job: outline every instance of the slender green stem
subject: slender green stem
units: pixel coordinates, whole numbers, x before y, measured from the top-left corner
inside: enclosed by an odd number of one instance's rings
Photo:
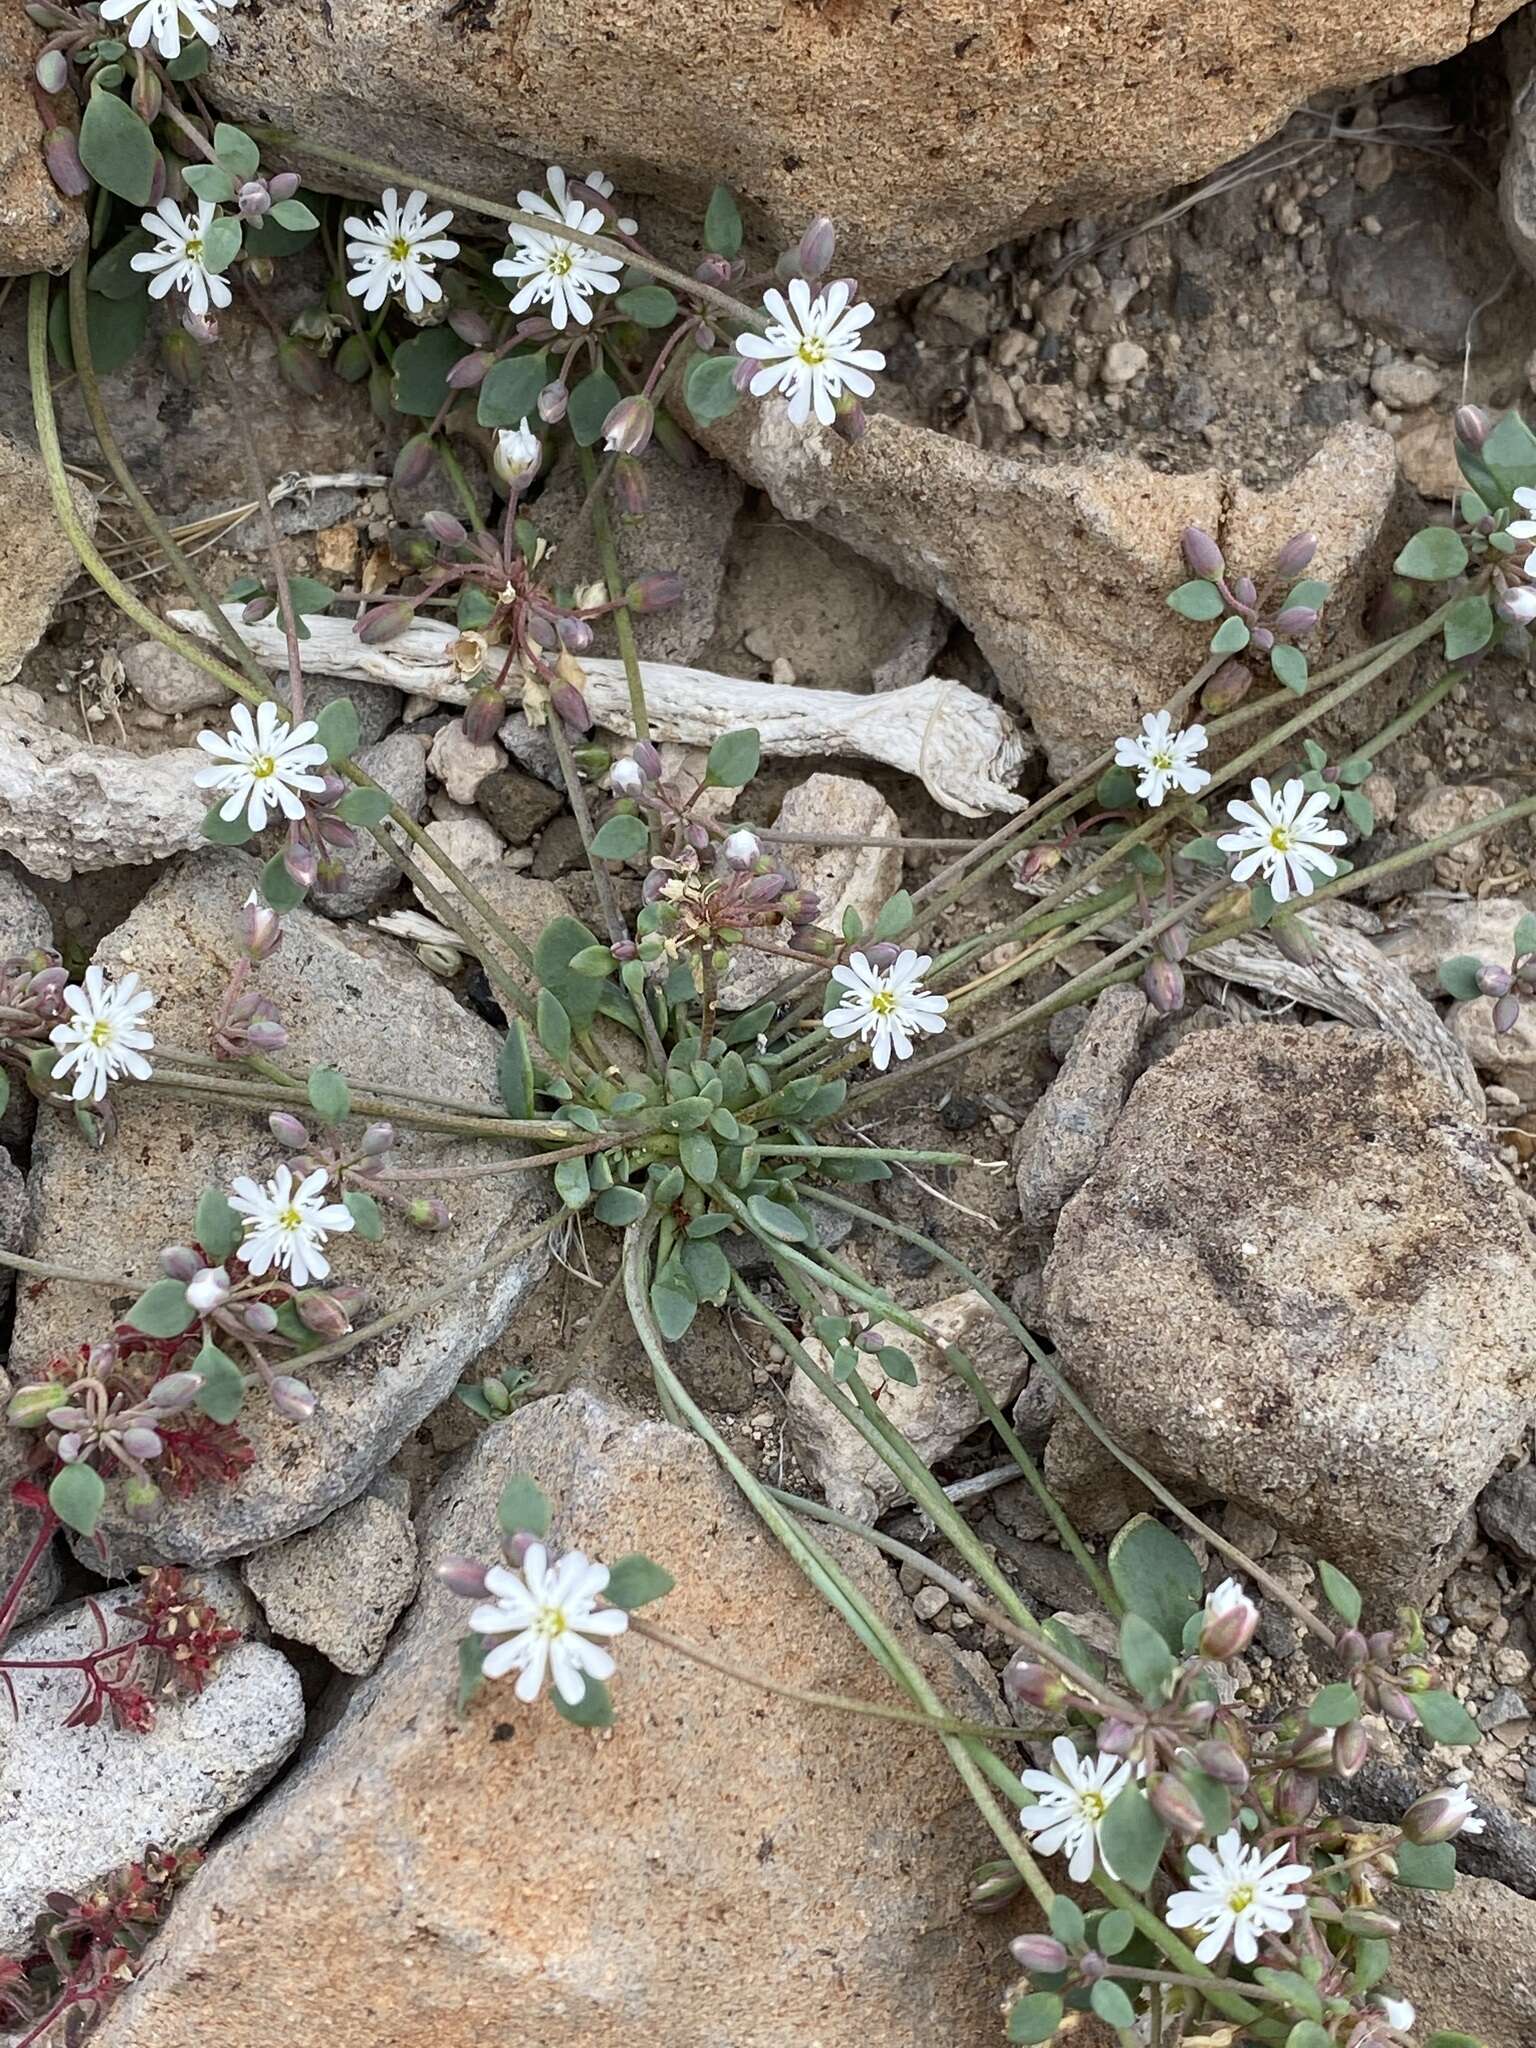
[[[626,590],[607,508],[595,490],[596,462],[590,449],[581,450],[582,473],[591,491],[593,530],[610,602],[617,607],[612,616],[628,688],[635,741],[649,740],[650,732],[643,680],[629,607],[621,602]]]

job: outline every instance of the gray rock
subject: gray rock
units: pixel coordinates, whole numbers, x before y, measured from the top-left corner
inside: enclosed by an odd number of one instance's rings
[[[359,1676],[373,1669],[400,1614],[415,1592],[418,1573],[417,1542],[409,1515],[396,1503],[371,1490],[308,1531],[251,1555],[241,1567],[245,1581],[275,1632],[316,1648],[342,1671]]]
[[[499,729],[497,737],[512,759],[530,774],[559,792],[564,802],[564,784],[557,753],[546,726],[531,726],[521,709],[510,714]]]
[[[1414,2004],[1424,2040],[1440,2027],[1476,2037],[1487,2048],[1527,2048],[1536,2037],[1536,1903],[1488,1877],[1460,1877],[1448,1893],[1398,1888],[1385,1898],[1387,1909],[1402,1922],[1402,1936],[1394,1942],[1392,1980],[1395,1990]],[[1458,1839],[1458,1862],[1467,1837]]]
[[[40,459],[28,447],[0,433],[0,684],[11,682],[49,624],[55,604],[79,571],[75,550],[53,512],[47,478]],[[72,480],[71,491],[76,510],[90,532],[96,524],[96,502],[84,485]]]
[[[1464,1873],[1474,1878],[1494,1880],[1527,1897],[1536,1896],[1536,1828],[1513,1818],[1495,1798],[1482,1796],[1475,1782],[1469,1788],[1485,1825],[1482,1834],[1463,1833],[1456,1840],[1458,1890]],[[1331,1810],[1347,1812],[1354,1819],[1394,1825],[1413,1800],[1445,1783],[1445,1773],[1411,1759],[1402,1764],[1377,1755],[1347,1784],[1337,1780],[1324,1781],[1324,1801]]]
[[[401,691],[385,684],[320,674],[306,675],[304,681],[305,718],[313,718],[331,702],[343,698],[350,699],[358,716],[360,737],[359,745],[365,747],[377,742],[399,721],[405,703]],[[288,680],[285,673],[274,673],[268,678],[273,694],[286,704],[289,698]]]
[[[229,703],[229,693],[216,678],[154,638],[125,647],[120,653],[127,681],[149,708],[173,717]]]
[[[386,853],[368,833],[360,832],[358,846],[340,856],[342,873],[336,880],[317,885],[313,895],[314,908],[334,918],[358,915],[374,907],[398,883],[399,871]],[[426,808],[427,790],[423,742],[408,730],[400,730],[358,751],[357,762],[404,809],[419,822]]]
[[[1525,1104],[1536,1102],[1536,1012],[1523,1003],[1511,1031],[1496,1031],[1493,1022],[1494,1002],[1486,997],[1454,1004],[1448,1016],[1450,1031],[1481,1073],[1513,1090]]]
[[[39,1527],[37,1515],[21,1506],[13,1497],[12,1488],[25,1474],[32,1437],[0,1421],[0,1592],[10,1586],[28,1554]],[[34,1569],[22,1594],[17,1621],[25,1622],[46,1611],[57,1599],[61,1573],[58,1544],[54,1540]],[[0,1367],[0,1418],[13,1390],[13,1381]]]
[[[1437,970],[1444,959],[1466,955],[1508,966],[1512,954],[1514,929],[1527,906],[1513,897],[1451,898],[1436,890],[1406,900],[1399,919],[1375,941],[1378,950],[1401,966],[1425,995],[1444,997]]]
[[[1034,1229],[1048,1229],[1094,1168],[1123,1105],[1138,1064],[1141,1036],[1150,1012],[1146,1000],[1135,987],[1117,986],[1104,990],[1072,1042],[1059,1073],[1021,1126],[1013,1148],[1013,1166],[1022,1220]]]
[[[51,947],[53,943],[52,920],[45,906],[20,878],[0,866],[0,959]]]
[[[220,2048],[271,2048],[275,2012],[285,2041],[331,2040],[339,2048],[413,2039],[430,2013],[437,2048],[476,2048],[506,2036],[514,1986],[516,2035],[529,2042],[611,2048],[652,2037],[672,2048],[872,2042],[891,2048],[989,2039],[1006,1973],[992,1930],[967,1913],[965,1875],[990,1840],[930,1737],[845,1715],[812,1717],[630,1635],[617,1643],[613,1730],[598,1738],[570,1729],[546,1701],[523,1707],[507,1681],[485,1683],[461,1717],[454,1711],[455,1652],[470,1610],[430,1577],[376,1671],[354,1688],[338,1718],[248,1824],[219,1845],[183,1893],[150,1968],[112,2006],[98,2048],[185,2048],[207,2041],[209,1982],[218,1981]],[[696,1438],[577,1392],[533,1404],[483,1435],[427,1506],[421,1529],[424,1556],[494,1553],[497,1493],[512,1473],[531,1473],[553,1503],[555,1542],[608,1560],[637,1549],[672,1571],[678,1585],[653,1612],[659,1625],[788,1681],[885,1700],[895,1692],[761,1526]],[[955,1712],[996,1713],[942,1642],[919,1632],[887,1566],[854,1539],[819,1533]],[[827,1872],[837,1871],[837,1953],[828,1957]]]
[[[519,768],[508,768],[483,780],[476,793],[475,804],[509,846],[524,847],[564,808],[565,795],[538,777]]]
[[[284,1423],[254,1394],[240,1420],[257,1456],[237,1487],[205,1490],[166,1505],[152,1525],[133,1525],[108,1512],[104,1523],[114,1570],[142,1560],[206,1563],[288,1537],[353,1498],[456,1382],[464,1365],[495,1337],[546,1267],[538,1247],[482,1279],[469,1276],[499,1245],[528,1229],[543,1213],[549,1195],[542,1175],[466,1179],[445,1189],[454,1220],[446,1233],[425,1235],[394,1224],[378,1244],[350,1237],[337,1246],[336,1275],[366,1287],[374,1314],[463,1275],[462,1293],[316,1373],[319,1408],[305,1426]],[[283,1061],[300,1074],[314,1063],[335,1064],[360,1092],[372,1084],[494,1104],[497,1038],[395,944],[369,932],[353,944],[345,930],[301,908],[284,918],[284,944],[260,969],[260,986],[277,1004],[291,1036]],[[89,1152],[64,1119],[40,1123],[30,1175],[38,1255],[75,1263],[88,1248],[93,1265],[143,1272],[158,1245],[185,1233],[201,1189],[241,1173],[270,1174],[279,1156],[260,1117],[173,1102],[149,1090],[121,1090],[119,1134],[103,1152]],[[255,878],[255,864],[244,854],[211,850],[170,870],[96,955],[113,972],[130,962],[157,995],[154,1025],[162,1044],[197,1044],[238,952],[237,913]],[[18,1301],[14,1355],[42,1359],[100,1331],[102,1291],[54,1283]],[[505,1156],[485,1144],[402,1130],[398,1156],[414,1165]]]
[[[1468,1125],[1402,1049],[1380,1036],[1260,1025],[1189,1040],[1136,1084],[1096,1171],[1062,1214],[1046,1279],[1048,1313],[1061,1367],[1117,1440],[1177,1484],[1230,1499],[1354,1575],[1377,1602],[1420,1598],[1454,1564],[1460,1523],[1493,1470],[1523,1435],[1535,1387],[1536,1267],[1520,1202],[1495,1165],[1487,1137]],[[1069,1416],[1051,1438],[1048,1476],[1074,1460],[1078,1486],[1104,1467]]]
[[[20,1254],[27,1253],[31,1232],[31,1214],[25,1178],[14,1163],[8,1150],[0,1145],[0,1250]],[[14,1269],[0,1266],[0,1303],[8,1296],[15,1277]]]
[[[1334,256],[1334,288],[1345,312],[1394,345],[1447,363],[1459,360],[1473,314],[1498,292],[1508,269],[1508,255],[1492,208],[1451,168],[1400,168],[1370,205],[1382,231],[1372,236],[1360,226],[1340,236]],[[1497,326],[1503,323],[1500,308],[1483,316]]]
[[[1486,1733],[1516,1721],[1529,1721],[1531,1714],[1531,1703],[1522,1693],[1509,1686],[1502,1686],[1496,1690],[1476,1716],[1478,1727]]]
[[[115,1729],[109,1712],[93,1727],[64,1728],[82,1683],[73,1672],[12,1672],[18,1711],[0,1748],[0,1953],[24,1953],[46,1890],[85,1890],[152,1844],[176,1852],[202,1844],[220,1823],[248,1803],[298,1745],[305,1719],[299,1675],[274,1648],[244,1640],[224,1651],[201,1694],[157,1693],[153,1726],[145,1733]],[[70,1656],[100,1641],[89,1605],[78,1602],[13,1637],[10,1648],[17,1657]],[[97,1596],[113,1633],[127,1640],[134,1624],[113,1620],[139,1589],[121,1588]],[[214,1573],[202,1588],[224,1614],[238,1613],[243,1598],[237,1585]]]
[[[1536,1467],[1528,1464],[1500,1475],[1486,1487],[1477,1502],[1478,1520],[1486,1537],[1510,1556],[1527,1565],[1536,1565]]]
[[[906,1489],[860,1433],[834,1409],[804,1373],[795,1373],[787,1384],[786,1405],[790,1436],[800,1465],[832,1509],[868,1522],[906,1495]],[[972,1392],[948,1367],[939,1349],[903,1334],[893,1325],[875,1324],[883,1342],[906,1349],[917,1372],[917,1383],[910,1387],[887,1377],[876,1358],[870,1355],[860,1367],[860,1375],[884,1414],[930,1466],[985,1423]],[[946,1343],[963,1350],[1000,1407],[1009,1405],[1029,1369],[1028,1353],[1000,1324],[977,1295],[967,1290],[926,1306],[922,1317]],[[805,1346],[825,1371],[830,1369],[830,1353],[817,1337],[807,1337]]]

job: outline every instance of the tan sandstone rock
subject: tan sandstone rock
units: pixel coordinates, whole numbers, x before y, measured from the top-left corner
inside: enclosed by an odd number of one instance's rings
[[[43,126],[31,87],[31,72],[44,39],[17,4],[0,14],[0,277],[66,268],[87,244],[87,222],[81,202],[67,198],[52,182],[43,157]]]
[[[965,1872],[990,1840],[933,1739],[772,1699],[631,1636],[618,1645],[614,1728],[598,1735],[572,1729],[544,1702],[524,1708],[506,1683],[484,1685],[461,1720],[454,1712],[455,1647],[469,1610],[430,1579],[378,1668],[276,1794],[218,1849],[182,1896],[152,1966],[109,2013],[98,2048],[202,2048],[216,1996],[220,2048],[416,2048],[426,2028],[436,2048],[476,2048],[507,2039],[549,2048],[723,2048],[989,2048],[996,2037],[1010,1923],[967,1913]],[[530,1471],[555,1504],[555,1537],[609,1557],[638,1548],[672,1571],[679,1584],[653,1612],[659,1625],[790,1683],[892,1698],[866,1656],[759,1526],[698,1441],[575,1392],[539,1403],[485,1434],[422,1520],[423,1560],[493,1548],[497,1492],[512,1472]],[[995,1713],[932,1641],[916,1637],[885,1565],[853,1548],[838,1552],[965,1712]]]

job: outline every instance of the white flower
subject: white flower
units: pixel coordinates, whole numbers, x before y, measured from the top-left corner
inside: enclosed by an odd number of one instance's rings
[[[141,226],[157,240],[154,249],[135,253],[130,260],[132,270],[153,273],[147,287],[151,298],[162,299],[174,288],[186,293],[191,314],[206,317],[211,305],[223,309],[231,304],[232,291],[222,276],[210,272],[204,264],[205,240],[216,210],[212,201],[199,200],[195,217],[186,214],[169,198],[162,198],[157,207],[141,216]]]
[[[1444,1814],[1437,1839],[1447,1840],[1458,1834],[1480,1835],[1485,1831],[1486,1823],[1479,1815],[1465,1784],[1450,1784],[1439,1789],[1435,1797],[1445,1802]]]
[[[154,1046],[153,1034],[142,1028],[142,1018],[155,1002],[154,995],[140,988],[139,976],[131,972],[115,983],[108,983],[100,965],[88,966],[81,987],[66,987],[62,997],[72,1015],[52,1029],[49,1040],[63,1055],[54,1063],[54,1077],[61,1078],[74,1068],[73,1101],[102,1100],[108,1085],[126,1074],[141,1081],[151,1077],[152,1068],[142,1055]]]
[[[1530,624],[1536,617],[1536,589],[1523,586],[1518,588],[1506,588],[1497,594],[1495,601],[1495,609],[1500,618],[1513,623],[1524,625]]]
[[[1416,2009],[1410,2001],[1384,1993],[1377,1993],[1373,2001],[1384,2017],[1387,2023],[1394,2031],[1405,2034],[1412,2028],[1416,2017]]]
[[[567,1553],[551,1569],[543,1543],[529,1544],[520,1571],[499,1564],[486,1571],[486,1588],[494,1599],[471,1610],[468,1626],[478,1634],[510,1637],[487,1651],[481,1666],[486,1677],[499,1678],[517,1669],[516,1697],[527,1703],[537,1698],[548,1674],[562,1700],[576,1706],[585,1695],[587,1677],[606,1681],[616,1669],[612,1655],[591,1637],[614,1637],[626,1631],[629,1618],[623,1609],[593,1607],[610,1580],[608,1566],[590,1561],[580,1550]]]
[[[454,219],[450,209],[426,216],[427,193],[413,189],[402,207],[394,187],[383,191],[380,210],[367,219],[351,215],[343,224],[349,237],[345,252],[356,273],[347,283],[348,294],[362,297],[365,310],[376,311],[391,292],[402,292],[408,312],[415,314],[442,297],[442,288],[435,276],[435,263],[450,260],[459,253],[459,242],[441,233]]]
[[[172,61],[181,53],[184,38],[200,40],[212,46],[219,40],[218,8],[232,9],[239,0],[102,0],[98,10],[103,23],[119,22],[133,17],[127,40],[132,48],[143,48],[153,39],[161,59]]]
[[[639,765],[630,757],[622,757],[614,762],[609,772],[609,788],[618,797],[635,797],[642,793],[645,787],[645,777]]]
[[[201,1315],[208,1315],[224,1305],[232,1291],[228,1276],[223,1267],[206,1267],[199,1270],[186,1285],[186,1297],[189,1305]]]
[[[1512,538],[1520,540],[1536,540],[1536,518],[1510,521],[1504,529]],[[1529,487],[1515,488],[1512,495],[1514,503],[1529,512],[1536,513],[1536,489]]]
[[[1290,778],[1277,794],[1261,776],[1251,782],[1250,801],[1238,800],[1228,803],[1228,814],[1239,822],[1241,829],[1221,836],[1216,843],[1222,851],[1240,855],[1231,877],[1239,885],[1261,870],[1277,904],[1286,902],[1293,892],[1306,897],[1313,892],[1313,868],[1326,877],[1335,874],[1338,866],[1327,848],[1345,843],[1345,832],[1324,826],[1328,799],[1322,791],[1307,797],[1301,779]]]
[[[611,198],[615,188],[613,180],[596,168],[585,172],[582,182],[605,198]],[[638,228],[637,220],[627,217],[616,217],[611,225],[625,235],[634,236]],[[552,169],[549,179],[551,190],[555,189],[554,181],[556,176],[560,176],[563,196],[564,173]]]
[[[723,844],[723,856],[727,864],[740,869],[748,868],[758,859],[761,849],[759,840],[749,829],[741,828],[728,835]]]
[[[834,424],[837,401],[846,389],[858,397],[868,397],[875,387],[867,372],[884,369],[885,359],[881,351],[860,347],[861,331],[874,317],[874,308],[866,303],[849,306],[853,288],[848,280],[838,280],[813,298],[810,285],[802,277],[789,280],[789,303],[776,288],[766,291],[763,304],[771,319],[766,336],[744,331],[736,340],[739,354],[762,365],[751,377],[750,391],[759,398],[780,390],[788,397],[790,422],[803,425],[813,409],[822,425]]]
[[[233,730],[222,738],[207,729],[197,734],[197,744],[214,759],[214,765],[200,769],[194,779],[198,786],[228,792],[228,799],[220,808],[219,817],[231,823],[244,811],[251,831],[264,829],[269,808],[294,821],[303,817],[304,807],[298,792],[319,793],[326,787],[321,777],[308,772],[326,762],[326,748],[313,740],[318,728],[309,720],[292,729],[281,717],[279,707],[269,700],[259,704],[254,723],[248,706],[237,702],[232,711]]]
[[[1185,729],[1173,730],[1169,712],[1162,710],[1143,716],[1141,733],[1116,740],[1114,759],[1118,766],[1138,770],[1137,796],[1151,807],[1160,807],[1170,787],[1191,795],[1212,781],[1209,772],[1194,765],[1194,757],[1206,750],[1207,742],[1204,726],[1197,724]]]
[[[331,1269],[322,1249],[328,1235],[353,1229],[352,1215],[342,1204],[326,1204],[322,1198],[330,1173],[322,1166],[298,1182],[289,1166],[284,1163],[264,1186],[245,1176],[232,1181],[230,1205],[245,1218],[245,1237],[236,1254],[258,1277],[274,1268],[288,1271],[295,1286],[304,1287],[312,1279],[323,1280]]]
[[[856,1036],[872,1043],[872,1062],[883,1072],[889,1065],[892,1053],[902,1061],[912,1054],[914,1033],[942,1033],[949,998],[923,990],[921,979],[932,959],[905,948],[887,971],[877,970],[862,952],[852,954],[846,966],[839,964],[831,968],[831,979],[845,990],[838,1006],[827,1012],[822,1020],[833,1037],[844,1039]]]
[[[525,417],[517,428],[501,428],[497,430],[493,446],[492,465],[498,475],[510,490],[525,484],[537,472],[542,456],[542,447],[537,435],[531,431]]]
[[[519,281],[510,302],[510,311],[520,313],[535,305],[544,306],[557,331],[573,321],[580,326],[590,324],[592,313],[589,301],[594,292],[618,292],[624,266],[621,259],[598,252],[557,233],[513,223],[508,230],[513,253],[493,265],[494,274]],[[548,168],[547,183],[555,203],[528,189],[519,193],[519,209],[583,233],[601,233],[607,225],[601,211],[568,194],[566,173],[558,166]]]
[[[1173,1894],[1168,1903],[1165,1919],[1171,1928],[1198,1928],[1203,1937],[1195,1950],[1200,1963],[1210,1963],[1229,1943],[1238,1962],[1250,1965],[1257,1957],[1259,1935],[1286,1931],[1306,1904],[1304,1895],[1291,1889],[1312,1876],[1308,1865],[1283,1860],[1293,1852],[1287,1843],[1267,1854],[1244,1846],[1236,1828],[1219,1835],[1214,1850],[1200,1843],[1190,1847],[1191,1889]]]
[[[1041,1796],[1038,1802],[1020,1811],[1020,1823],[1033,1838],[1033,1847],[1043,1855],[1069,1854],[1068,1874],[1075,1883],[1090,1879],[1096,1859],[1103,1861],[1098,1832],[1108,1807],[1131,1780],[1134,1768],[1129,1761],[1099,1754],[1081,1756],[1067,1736],[1058,1736],[1052,1744],[1055,1771],[1028,1770],[1021,1773],[1021,1783]],[[1106,1860],[1104,1868],[1114,1874]]]
[[[1259,1609],[1238,1579],[1228,1576],[1207,1595],[1199,1646],[1202,1655],[1222,1663],[1242,1652],[1252,1639],[1259,1621]]]

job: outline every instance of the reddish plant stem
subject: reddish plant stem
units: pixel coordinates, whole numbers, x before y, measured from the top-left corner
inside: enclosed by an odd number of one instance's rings
[[[40,1527],[0,1603],[0,1647],[6,1641],[14,1624],[25,1588],[44,1557],[61,1522],[50,1505],[41,1511]]]

